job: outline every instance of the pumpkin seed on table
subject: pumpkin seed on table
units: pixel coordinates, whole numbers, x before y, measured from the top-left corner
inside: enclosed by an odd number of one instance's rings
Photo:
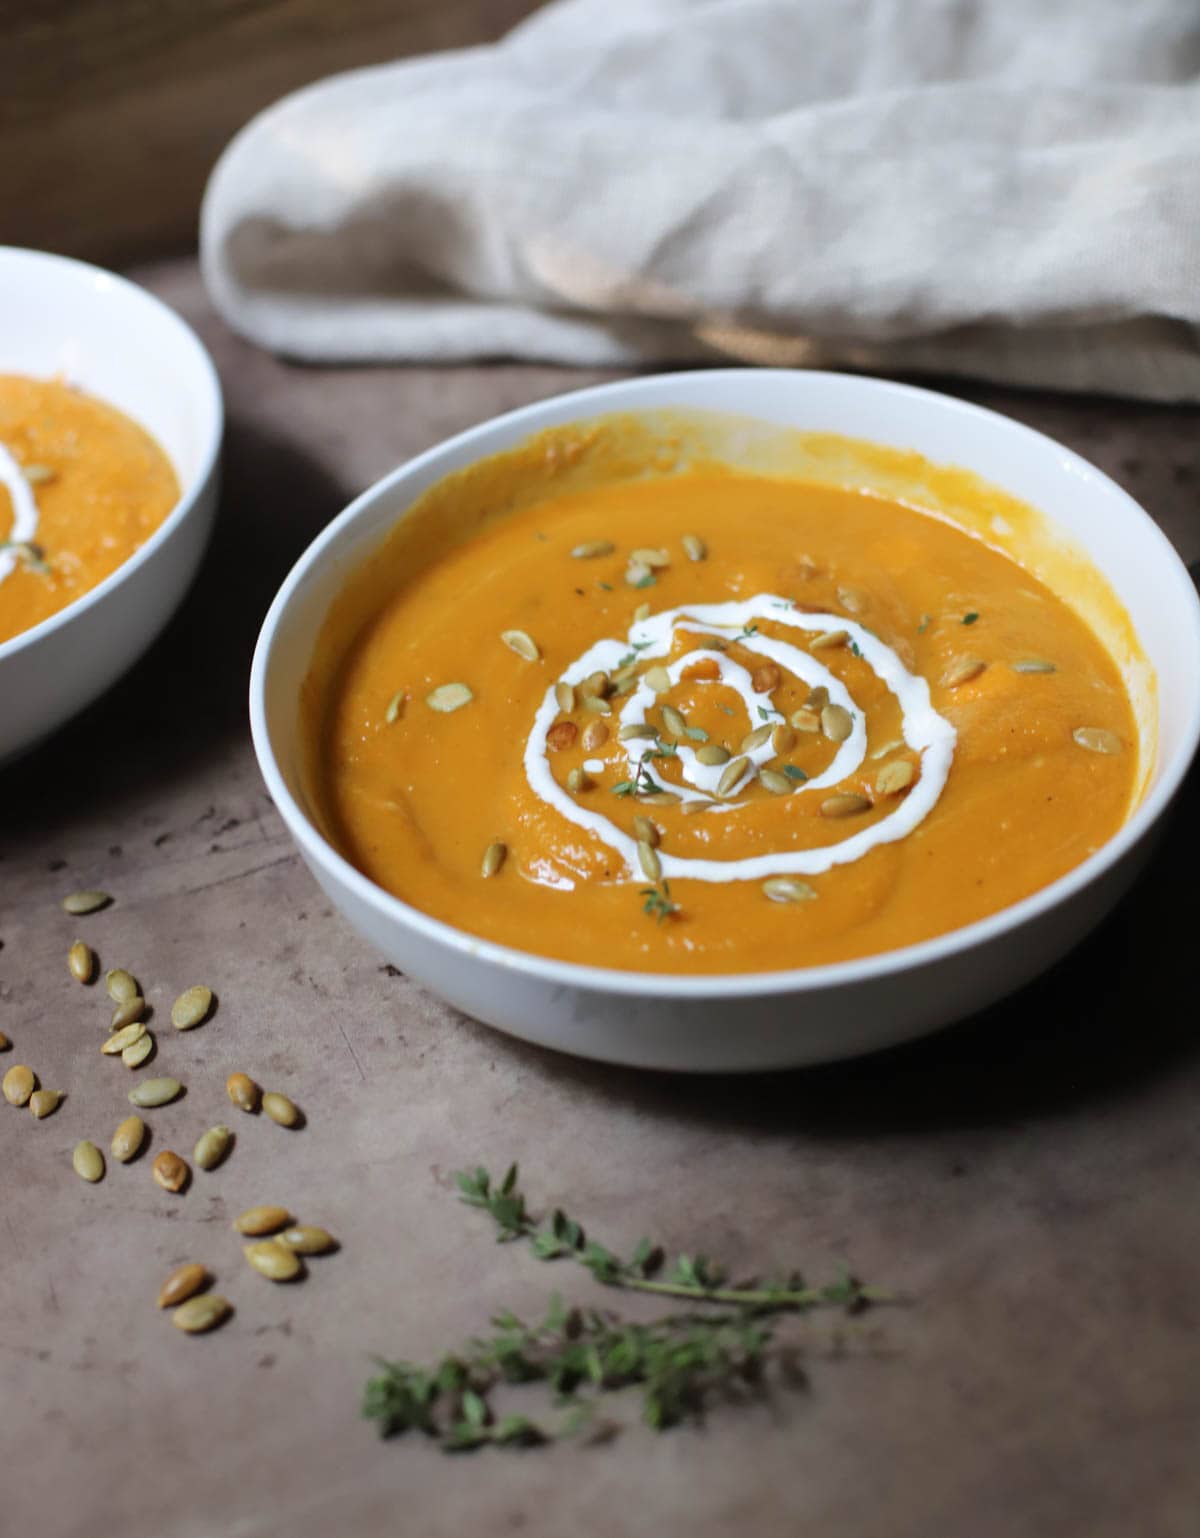
[[[266,1092],[262,1098],[262,1109],[269,1119],[286,1128],[296,1127],[300,1120],[300,1112],[297,1106],[286,1096],[278,1092]]]
[[[225,1298],[215,1294],[205,1293],[190,1298],[173,1311],[172,1322],[175,1327],[187,1333],[204,1333],[221,1324],[231,1313],[231,1306]]]
[[[506,844],[500,841],[495,841],[487,846],[481,864],[481,874],[486,879],[495,876],[504,864],[508,852]]]
[[[75,1147],[72,1157],[73,1168],[80,1177],[90,1183],[97,1183],[104,1175],[105,1167],[103,1156],[95,1144],[87,1140],[82,1140]]]
[[[616,547],[613,542],[606,540],[593,540],[580,543],[573,548],[570,553],[573,559],[593,559],[609,555],[615,552]]]
[[[695,752],[696,761],[704,766],[714,767],[729,763],[731,756],[730,751],[720,744],[708,743],[700,746]]]
[[[84,942],[76,940],[69,949],[67,959],[68,970],[73,978],[84,984],[90,983],[94,975],[96,964],[95,954]]]
[[[835,793],[823,800],[820,805],[821,814],[826,817],[837,818],[858,815],[871,809],[872,802],[864,795],[852,792]]]
[[[121,968],[107,970],[105,976],[106,990],[110,999],[117,1004],[132,1000],[142,995],[137,981],[128,970]]]
[[[762,883],[762,891],[771,901],[779,903],[793,903],[815,899],[817,894],[814,888],[806,882],[797,878],[782,876],[770,878]]]
[[[144,1014],[146,1006],[144,999],[139,994],[116,1003],[111,1017],[110,1028],[114,1033],[140,1020]]]
[[[913,784],[915,773],[914,765],[908,760],[899,760],[884,766],[876,777],[875,788],[879,795],[896,795]]]
[[[695,534],[688,533],[681,536],[681,544],[690,562],[701,562],[707,557],[707,548],[703,540]]]
[[[727,764],[719,780],[717,788],[718,794],[723,796],[732,793],[748,766],[748,759],[744,756],[739,756]]]
[[[171,1014],[172,1024],[179,1030],[188,1030],[200,1025],[208,1017],[213,1005],[213,995],[210,989],[203,985],[195,985],[184,991],[176,1000],[172,1007]]]
[[[180,1081],[172,1077],[165,1076],[141,1081],[127,1095],[129,1102],[141,1108],[156,1107],[168,1104],[178,1096],[183,1087]]]
[[[192,1262],[179,1265],[168,1275],[159,1291],[157,1302],[158,1308],[176,1307],[199,1292],[209,1282],[209,1272],[203,1264]]]
[[[245,1112],[254,1113],[258,1107],[262,1089],[244,1072],[237,1071],[229,1075],[226,1082],[226,1089],[228,1097],[233,1104]]]
[[[572,685],[563,681],[558,681],[553,688],[556,702],[560,711],[568,714],[574,710],[576,701],[576,691]]]
[[[742,739],[739,750],[743,753],[748,753],[765,744],[772,734],[772,726],[768,723],[753,729]]]
[[[827,704],[821,709],[820,717],[822,733],[831,741],[840,743],[848,739],[853,729],[853,716],[843,707],[836,704]]]
[[[328,1231],[321,1227],[313,1225],[297,1225],[288,1228],[276,1237],[276,1241],[299,1254],[312,1255],[329,1253],[338,1247],[338,1242]]]
[[[64,911],[74,916],[83,916],[100,910],[112,903],[110,894],[97,890],[85,890],[71,893],[62,899],[61,906]]]
[[[204,1171],[209,1171],[217,1167],[226,1157],[232,1142],[232,1135],[229,1128],[223,1125],[216,1125],[201,1135],[194,1147],[193,1158],[196,1165]]]
[[[953,688],[974,680],[986,669],[987,663],[979,657],[969,655],[956,658],[948,665],[941,678],[943,686]]]
[[[236,1218],[232,1225],[235,1231],[246,1236],[262,1236],[291,1225],[294,1221],[291,1213],[285,1207],[269,1204],[260,1204],[247,1209]]]
[[[131,1044],[125,1047],[121,1052],[121,1058],[124,1065],[132,1070],[141,1066],[149,1057],[153,1051],[155,1043],[153,1035],[147,1030]]]
[[[189,1167],[181,1157],[169,1149],[164,1149],[155,1157],[152,1167],[153,1178],[160,1187],[172,1193],[179,1193],[186,1184],[190,1173]]]
[[[292,1249],[275,1239],[266,1239],[244,1247],[244,1254],[251,1267],[260,1274],[275,1282],[283,1282],[295,1280],[302,1275],[304,1268],[300,1255]]]
[[[11,1047],[11,1040],[2,1032],[0,1032],[0,1051],[8,1051]]]
[[[119,1055],[127,1048],[134,1044],[146,1034],[146,1028],[143,1022],[137,1020],[112,1034],[101,1046],[100,1050],[103,1055]]]
[[[28,1065],[18,1064],[9,1068],[0,1084],[5,1098],[11,1106],[22,1107],[28,1103],[36,1087],[36,1077]]]
[[[765,789],[775,795],[784,795],[791,794],[796,787],[786,774],[767,768],[759,770],[759,780]]]
[[[28,1102],[30,1110],[35,1118],[40,1120],[52,1114],[61,1102],[62,1097],[59,1092],[47,1089],[39,1089],[32,1094]]]
[[[134,1114],[123,1120],[118,1126],[113,1135],[110,1146],[111,1155],[120,1163],[129,1163],[140,1150],[144,1141],[146,1129],[143,1120]]]
[[[426,705],[440,713],[452,713],[474,700],[473,691],[463,682],[452,682],[434,688],[426,697]]]
[[[1121,753],[1123,749],[1122,740],[1118,735],[1106,729],[1093,727],[1079,727],[1071,733],[1076,744],[1090,752],[1105,755],[1113,755]]]
[[[540,660],[541,654],[536,642],[525,631],[518,629],[510,629],[502,632],[500,637],[506,646],[525,660],[533,662]]]

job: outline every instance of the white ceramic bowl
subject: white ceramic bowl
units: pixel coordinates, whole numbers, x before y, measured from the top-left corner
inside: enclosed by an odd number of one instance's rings
[[[32,747],[109,687],[147,648],[180,602],[200,562],[215,512],[223,412],[219,382],[209,356],[193,332],[174,312],[138,286],[93,266],[44,253],[0,246],[0,372],[46,377],[57,373],[126,413],[155,437],[172,461],[181,485],[180,501],[146,543],[105,580],[59,613],[0,645],[0,763]]]
[[[928,1032],[988,1004],[1041,973],[1098,922],[1131,882],[1195,751],[1200,733],[1200,607],[1187,572],[1156,525],[1118,486],[1072,452],[1005,417],[923,390],[873,379],[807,372],[723,370],[643,378],[582,391],[527,407],[467,431],[404,465],[359,497],[310,547],[287,578],[264,623],[253,664],[250,701],[254,743],[267,786],[316,879],[349,923],[397,966],[474,1017],[522,1038],[592,1058],[654,1068],[710,1071],[768,1069],[852,1056]],[[556,961],[498,946],[436,920],[390,895],[351,866],[320,834],[307,810],[299,772],[299,692],[327,609],[346,579],[420,494],[451,471],[513,446],[540,429],[603,414],[659,408],[725,411],[790,428],[837,433],[918,452],[936,463],[964,466],[1042,511],[1099,567],[1123,602],[1158,678],[1157,741],[1144,743],[1155,763],[1145,795],[1125,826],[1094,856],[1039,893],[980,922],[904,949],[845,963],[782,972],[693,977],[604,970]]]

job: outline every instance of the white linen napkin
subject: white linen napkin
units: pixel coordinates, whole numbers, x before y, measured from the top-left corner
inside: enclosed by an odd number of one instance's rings
[[[310,361],[441,360],[510,356],[588,365],[727,359],[973,375],[999,381],[1163,399],[1200,399],[1200,7],[1195,0],[557,0],[495,45],[353,71],[295,93],[261,114],[233,140],[213,173],[202,211],[202,265],[213,301],[235,329],[272,350]]]

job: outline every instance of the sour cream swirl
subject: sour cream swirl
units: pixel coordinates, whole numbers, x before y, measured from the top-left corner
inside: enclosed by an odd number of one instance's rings
[[[37,531],[38,513],[36,502],[18,462],[4,446],[0,443],[0,484],[5,485],[11,499],[13,516],[11,529],[0,547],[0,582],[8,577],[17,564],[17,553],[12,548],[4,548],[5,544],[12,545],[32,541]]]

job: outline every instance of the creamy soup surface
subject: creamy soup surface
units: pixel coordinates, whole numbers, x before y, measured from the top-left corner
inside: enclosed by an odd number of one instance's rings
[[[359,870],[415,907],[470,932],[528,952],[607,967],[704,974],[793,968],[883,952],[957,928],[1029,895],[1077,865],[1116,831],[1132,807],[1138,766],[1137,727],[1116,663],[1076,612],[1008,555],[944,520],[876,494],[703,464],[680,473],[560,490],[551,476],[531,504],[484,513],[440,544],[419,514],[403,520],[376,561],[370,601],[350,590],[329,620],[306,696],[313,794],[330,835]]]
[[[148,539],[178,500],[180,487],[168,457],[149,434],[119,410],[60,381],[0,374],[0,642],[6,641],[57,613],[108,577]]]

